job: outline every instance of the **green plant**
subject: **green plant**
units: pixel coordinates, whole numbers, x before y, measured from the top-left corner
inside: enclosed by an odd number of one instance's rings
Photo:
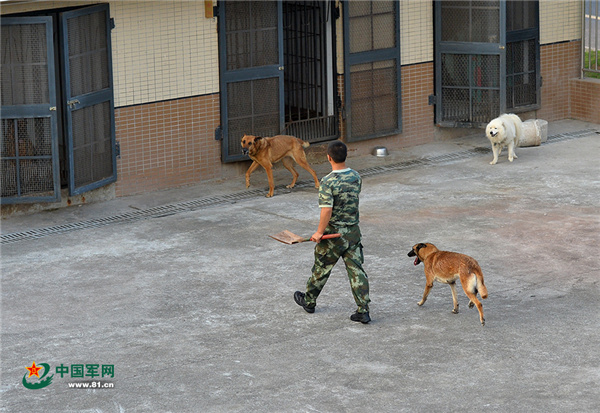
[[[600,51],[595,51],[591,52],[585,52],[584,68],[596,69],[600,69]],[[584,72],[584,77],[596,78],[600,79],[600,73]],[[594,63],[594,57],[597,60]]]

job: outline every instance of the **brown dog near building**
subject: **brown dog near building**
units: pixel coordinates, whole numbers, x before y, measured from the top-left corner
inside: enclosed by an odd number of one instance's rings
[[[292,136],[284,135],[279,135],[272,137],[262,137],[250,135],[244,135],[241,141],[242,150],[244,154],[248,154],[253,161],[246,173],[246,188],[250,187],[250,176],[260,165],[264,168],[267,174],[269,185],[269,191],[266,197],[272,197],[274,189],[273,171],[273,164],[281,160],[285,168],[289,170],[293,176],[292,183],[286,186],[288,188],[294,188],[299,175],[293,166],[295,161],[313,176],[315,183],[315,188],[319,188],[319,182],[315,171],[311,168],[306,159],[304,148],[307,148],[310,144]]]
[[[412,250],[408,254],[409,257],[415,257],[414,266],[423,261],[426,280],[426,285],[422,300],[418,302],[419,307],[424,304],[431,289],[434,281],[449,284],[451,288],[454,308],[452,312],[456,314],[460,311],[456,293],[455,282],[459,279],[465,293],[470,300],[469,304],[469,308],[476,306],[479,312],[481,325],[485,325],[485,321],[481,302],[477,298],[478,291],[482,299],[487,298],[488,294],[487,289],[484,282],[482,270],[476,260],[466,255],[458,253],[445,251],[439,251],[432,243],[420,243],[413,246]]]

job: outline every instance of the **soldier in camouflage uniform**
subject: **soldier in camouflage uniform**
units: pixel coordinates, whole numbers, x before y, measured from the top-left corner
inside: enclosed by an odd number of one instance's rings
[[[364,261],[359,224],[359,194],[361,190],[362,181],[359,174],[345,165],[347,150],[346,145],[340,141],[334,141],[329,144],[327,154],[328,159],[332,167],[332,172],[321,180],[319,191],[319,206],[321,210],[318,230],[312,235],[311,240],[316,242],[314,265],[312,269],[312,275],[307,282],[306,293],[296,291],[294,295],[295,302],[311,314],[315,311],[316,300],[327,281],[336,262],[342,257],[345,263],[354,298],[358,308],[355,314],[350,317],[352,321],[366,323],[370,322],[369,309],[369,284],[367,275],[362,266]],[[340,233],[341,237],[321,241],[321,237],[326,233]]]

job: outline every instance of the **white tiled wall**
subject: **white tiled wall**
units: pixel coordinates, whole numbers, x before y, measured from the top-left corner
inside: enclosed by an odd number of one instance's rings
[[[115,106],[123,106],[213,93],[218,92],[218,47],[216,25],[216,19],[204,18],[204,1],[163,1],[114,1],[110,3],[112,16],[115,20],[116,27],[112,32],[113,62],[115,93]]]
[[[581,0],[540,0],[540,42],[542,45],[565,41],[569,41],[581,38],[581,18],[582,4]]]
[[[417,63],[433,61],[433,2],[422,0],[400,0],[401,40],[401,64],[405,65]]]

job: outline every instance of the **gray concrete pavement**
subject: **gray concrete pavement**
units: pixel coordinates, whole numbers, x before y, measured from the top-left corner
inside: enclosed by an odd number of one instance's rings
[[[25,216],[17,216],[2,220],[1,412],[399,412],[596,412],[600,403],[600,343],[599,174],[600,125],[565,120],[549,124],[549,141],[539,147],[517,149],[518,159],[509,164],[504,153],[495,167],[488,164],[493,156],[483,135],[409,148],[385,158],[365,157],[349,159],[349,166],[365,173],[360,215],[365,247],[365,267],[371,280],[371,324],[364,325],[348,320],[355,307],[342,262],[338,263],[312,314],[307,314],[293,302],[292,292],[303,289],[312,265],[314,243],[286,246],[266,237],[284,229],[309,236],[316,228],[319,210],[308,173],[301,171],[302,186],[291,191],[279,186],[274,198],[266,199],[266,175],[256,171],[251,190],[245,190],[243,178]],[[490,297],[482,302],[487,323],[484,328],[459,287],[460,314],[453,314],[450,287],[436,284],[423,308],[416,305],[424,289],[423,269],[406,256],[413,243],[425,241],[475,257],[482,266]],[[48,364],[53,383],[32,391],[22,384],[32,362]],[[86,377],[93,365],[114,366],[114,377]],[[83,365],[84,377],[59,376],[57,366]],[[115,387],[73,390],[68,383],[95,381]],[[277,169],[276,184],[288,183],[288,171]],[[329,170],[326,163],[315,166],[320,177]]]

